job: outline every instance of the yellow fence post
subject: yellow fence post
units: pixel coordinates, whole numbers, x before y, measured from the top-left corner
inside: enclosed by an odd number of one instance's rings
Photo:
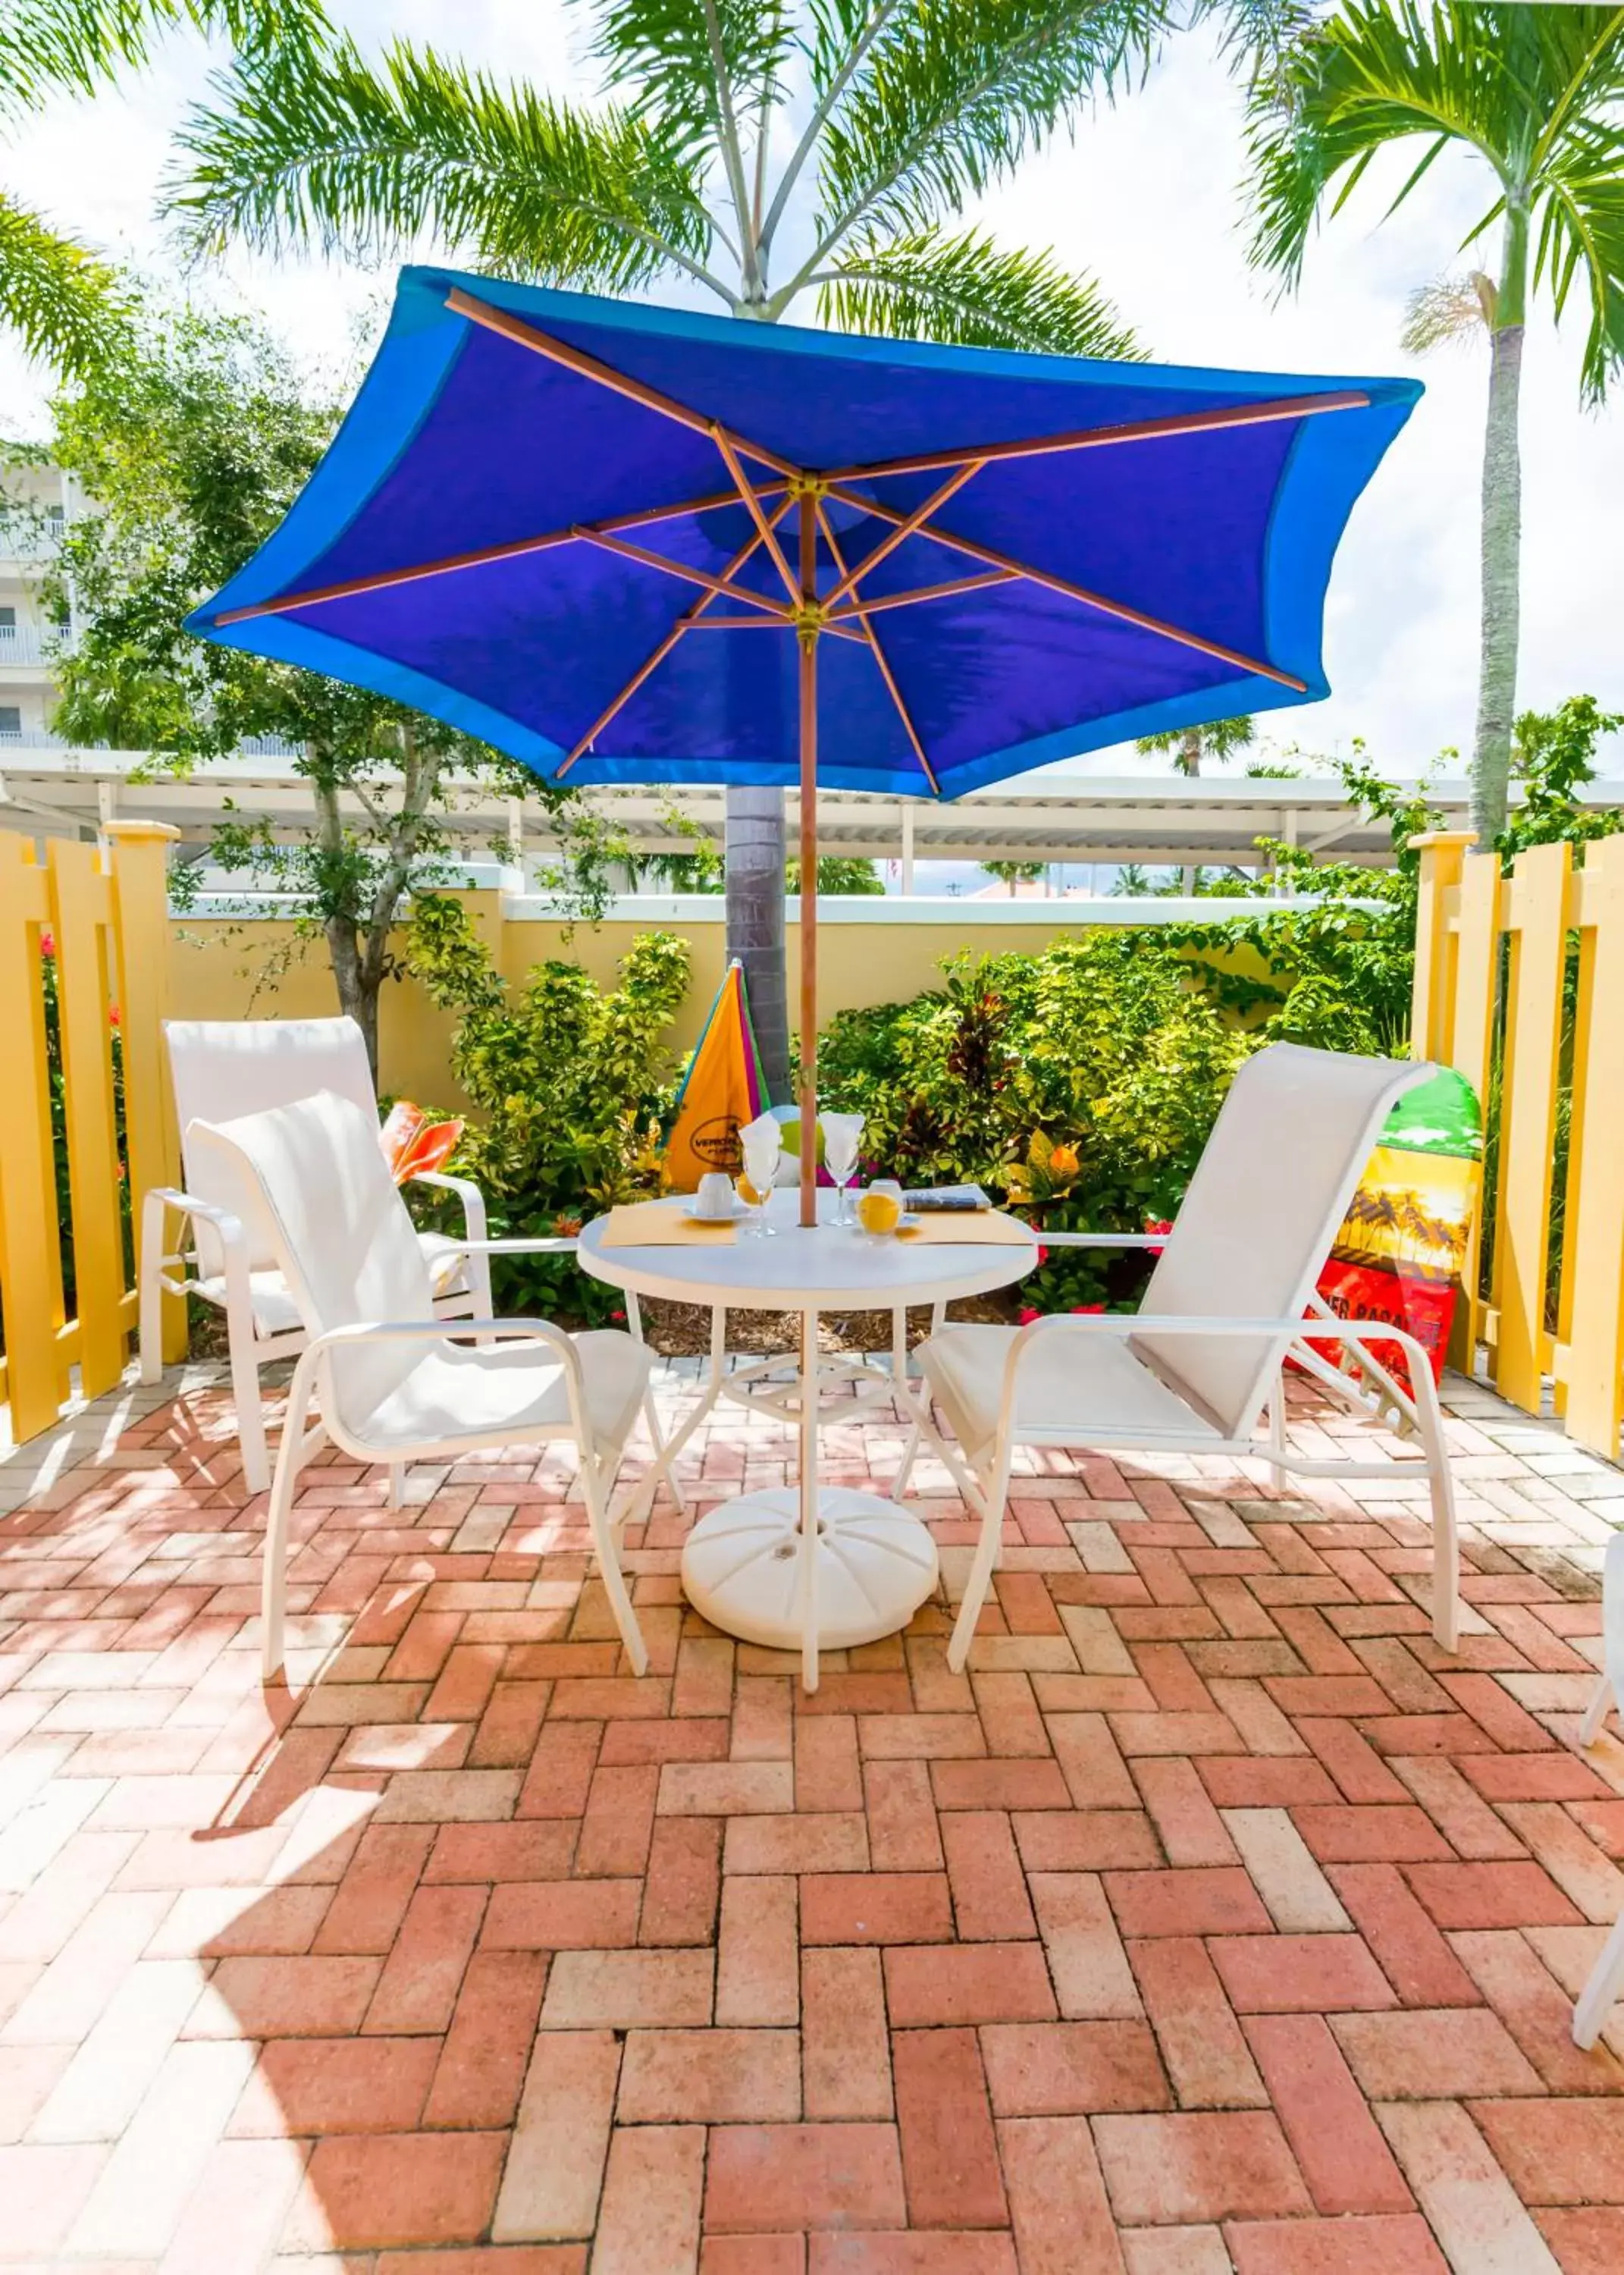
[[[1446,1062],[1451,1042],[1459,943],[1450,929],[1451,897],[1458,893],[1466,850],[1477,842],[1473,831],[1435,831],[1418,835],[1409,841],[1410,850],[1420,853],[1410,1047],[1416,1058]]]
[[[1549,1237],[1556,1129],[1561,1006],[1572,857],[1572,844],[1561,842],[1528,848],[1519,854],[1508,896],[1511,933],[1501,1087],[1499,1171],[1494,1266],[1499,1324],[1493,1378],[1501,1394],[1530,1413],[1540,1411],[1547,1337],[1545,1317]]]
[[[58,1028],[64,1080],[64,1116],[70,1187],[77,1334],[74,1338],[83,1396],[94,1397],[118,1384],[125,1364],[125,1297],[126,1294],[112,1056],[111,992],[108,937],[113,909],[99,848],[76,840],[55,839],[47,849],[57,965]]]
[[[130,1192],[139,1247],[141,1198],[149,1189],[179,1185],[179,1150],[162,1032],[170,1001],[171,951],[167,881],[168,847],[180,834],[167,825],[131,819],[107,823],[103,833],[111,843],[112,896],[118,953],[125,1122]],[[168,1296],[163,1298],[162,1344],[165,1364],[179,1363],[187,1352],[185,1299]]]
[[[1471,1085],[1478,1100],[1487,1138],[1494,1027],[1499,1001],[1500,910],[1504,891],[1499,855],[1492,852],[1474,856],[1464,864],[1458,900],[1452,1027],[1446,1047],[1447,1062]],[[1484,1307],[1480,1283],[1484,1222],[1494,1198],[1485,1183],[1469,1229],[1461,1270],[1462,1296],[1452,1330],[1448,1351],[1449,1362],[1469,1376],[1475,1372]]]
[[[0,1304],[4,1307],[5,1389],[12,1438],[19,1442],[53,1425],[67,1387],[59,1337],[64,1320],[51,1126],[40,930],[49,918],[46,880],[26,840],[0,832],[0,1043],[10,1093],[0,1118]]]
[[[1624,1374],[1624,1150],[1613,1126],[1624,1103],[1624,840],[1619,836],[1588,846],[1584,871],[1580,985],[1571,1106],[1568,1208],[1565,1242],[1566,1426],[1569,1436],[1613,1461],[1618,1455]]]

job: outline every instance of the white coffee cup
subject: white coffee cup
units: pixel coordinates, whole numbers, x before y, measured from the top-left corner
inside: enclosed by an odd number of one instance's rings
[[[694,1213],[702,1217],[721,1219],[732,1216],[735,1206],[735,1193],[731,1179],[723,1172],[711,1172],[701,1176],[695,1194]]]

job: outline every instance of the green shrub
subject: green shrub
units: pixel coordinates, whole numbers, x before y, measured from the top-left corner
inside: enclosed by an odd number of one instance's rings
[[[1136,1232],[1174,1213],[1235,1070],[1254,1046],[1190,981],[1163,931],[1110,929],[1059,941],[1039,956],[957,956],[944,966],[944,986],[909,1002],[837,1014],[820,1043],[820,1092],[831,1107],[865,1114],[866,1153],[909,1183],[973,1177],[1004,1195],[1043,1227]],[[1027,1300],[1042,1310],[1129,1296],[1144,1278],[1144,1264],[1129,1254],[1055,1252],[1026,1285]],[[1033,1138],[1046,1164],[1054,1145],[1076,1150],[1076,1175],[1032,1178]]]
[[[554,960],[537,964],[517,991],[503,981],[460,901],[427,894],[417,898],[408,940],[405,965],[436,1004],[461,1014],[452,1045],[451,1068],[480,1118],[465,1132],[452,1167],[476,1180],[487,1196],[493,1236],[538,1236],[577,1231],[582,1220],[659,1184],[661,1123],[671,1105],[669,1030],[688,987],[689,956],[685,943],[665,933],[640,937],[621,963],[618,986],[604,994],[579,966]],[[565,1258],[493,1258],[493,1297],[502,1314],[563,1311],[597,1322],[619,1313],[623,1299]]]

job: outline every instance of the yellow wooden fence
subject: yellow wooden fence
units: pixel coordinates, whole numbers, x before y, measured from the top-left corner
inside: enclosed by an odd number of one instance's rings
[[[1465,1292],[1451,1358],[1465,1366],[1486,1344],[1490,1376],[1501,1395],[1530,1413],[1539,1412],[1547,1380],[1571,1438],[1615,1459],[1624,1405],[1624,835],[1589,843],[1580,869],[1569,843],[1523,850],[1508,877],[1497,856],[1469,854],[1470,835],[1439,832],[1415,840],[1422,853],[1412,1031],[1415,1052],[1456,1068],[1498,1112],[1498,1162],[1463,1277]],[[1566,1165],[1560,1190],[1555,1170],[1564,1102],[1568,1115]],[[1489,1240],[1492,1259],[1488,1288],[1481,1288],[1482,1242]],[[1570,1018],[1564,1017],[1570,960],[1576,956]],[[1553,1210],[1561,1203],[1560,1237],[1552,1255]]]
[[[115,1032],[121,1063],[129,1195],[177,1182],[178,1156],[162,1040],[170,964],[165,880],[167,827],[132,821],[110,824],[102,844],[55,839],[40,861],[33,840],[0,831],[0,1403],[9,1404],[11,1436],[21,1441],[51,1426],[74,1387],[88,1397],[113,1387],[124,1372],[138,1310],[126,1260],[126,1207],[116,1114]],[[69,1224],[59,1227],[47,1047],[45,955],[47,934],[55,972],[69,1195]],[[165,1358],[185,1356],[183,1307],[172,1302],[165,1317]],[[63,1236],[71,1242],[77,1315],[66,1318],[61,1258]]]

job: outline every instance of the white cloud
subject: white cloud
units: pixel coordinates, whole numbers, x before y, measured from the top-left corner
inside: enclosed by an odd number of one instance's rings
[[[1487,201],[1483,178],[1465,158],[1439,164],[1403,212],[1378,228],[1387,200],[1371,181],[1311,249],[1302,292],[1282,302],[1246,267],[1240,222],[1240,94],[1205,42],[1185,40],[1140,94],[1091,119],[986,200],[981,217],[1007,242],[1051,245],[1068,263],[1096,272],[1157,355],[1174,360],[1311,372],[1378,373],[1407,368],[1396,344],[1407,291],[1462,261],[1460,240]],[[1477,483],[1486,370],[1481,351],[1442,351],[1418,367],[1428,391],[1358,508],[1336,566],[1326,628],[1331,700],[1270,722],[1270,740],[1333,751],[1362,734],[1385,769],[1416,772],[1445,744],[1470,748],[1476,684]],[[1545,707],[1583,688],[1624,710],[1624,660],[1616,630],[1624,577],[1624,425],[1616,412],[1586,415],[1576,400],[1582,309],[1558,336],[1542,308],[1529,329],[1523,390],[1524,549],[1522,701]],[[195,41],[175,41],[152,72],[90,104],[63,103],[24,128],[0,156],[4,180],[63,226],[156,274],[174,267],[174,251],[154,211],[174,125],[206,81],[209,61]],[[388,278],[304,259],[276,264],[236,255],[201,290],[245,299],[305,355],[326,363],[345,358],[356,321],[387,288]],[[593,84],[580,13],[558,0],[465,0],[456,13],[456,48],[472,61],[578,94]],[[437,0],[360,0],[341,11],[364,42],[395,34],[452,46]],[[8,428],[39,428],[44,384],[0,341],[0,398]],[[1123,771],[1122,753],[1091,760],[1091,771]]]

